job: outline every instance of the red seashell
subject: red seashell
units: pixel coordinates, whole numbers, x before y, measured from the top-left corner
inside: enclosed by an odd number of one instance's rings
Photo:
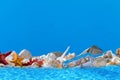
[[[6,56],[0,53],[0,63],[5,64],[3,65],[7,65],[8,64],[6,60],[5,61]]]

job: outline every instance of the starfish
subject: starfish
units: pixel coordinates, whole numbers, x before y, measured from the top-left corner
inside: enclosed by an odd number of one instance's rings
[[[11,62],[15,64],[15,66],[21,66],[22,68],[22,60],[25,58],[21,58],[18,56],[19,55],[14,52],[13,55],[13,60],[9,62]]]

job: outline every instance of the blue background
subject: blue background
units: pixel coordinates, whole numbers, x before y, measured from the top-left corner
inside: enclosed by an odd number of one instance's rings
[[[31,51],[33,55],[38,55],[46,53],[53,51],[64,51],[69,44],[71,47],[70,52],[74,52],[79,53],[86,48],[95,44],[102,48],[104,50],[112,49],[114,52],[116,48],[120,47],[120,34],[119,36],[120,30],[120,0],[68,0],[1,0],[0,3],[0,49],[3,53],[4,52],[11,50],[15,50],[18,52],[23,49],[25,48]]]

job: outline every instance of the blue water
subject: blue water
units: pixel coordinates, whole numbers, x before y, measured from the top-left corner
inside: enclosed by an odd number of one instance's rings
[[[119,80],[120,78],[119,79],[120,73],[120,67],[114,66],[110,67],[112,66],[108,67],[98,68],[78,68],[74,69],[76,68],[66,69],[47,69],[41,68],[43,69],[39,68],[22,68],[24,69],[18,68],[0,68],[0,78],[1,76],[0,80]]]
[[[120,30],[120,0],[0,0],[0,50],[1,52],[5,52],[10,50],[14,50],[19,53],[23,48],[30,50],[34,56],[37,55],[47,54],[49,52],[55,51],[59,51],[63,52],[67,46],[71,46],[70,52],[75,52],[78,54],[86,48],[92,46],[93,44],[97,45],[105,51],[111,49],[114,53],[116,48],[120,47],[120,34],[119,36]],[[3,80],[23,80],[21,79],[28,80],[38,80],[42,79],[43,80],[45,79],[50,80],[50,79],[63,80],[64,78],[70,80],[76,79],[77,80],[95,80],[93,79],[98,80],[100,79],[105,80],[119,80],[120,72],[120,68],[118,67],[104,67],[106,68],[86,69],[56,69],[34,69],[4,68],[0,68],[0,79]]]
[[[70,52],[74,52],[79,53],[86,48],[94,44],[98,45],[100,47],[105,51],[111,48],[114,52],[116,48],[120,47],[120,42],[119,44],[120,38],[119,32],[120,26],[120,1],[118,0],[66,0],[0,0],[0,46],[1,44],[0,49],[3,53],[4,52],[11,50],[16,50],[18,53],[21,49],[25,48],[31,51],[33,55],[38,55],[54,51],[61,51],[63,52],[65,48],[69,45],[71,46]]]

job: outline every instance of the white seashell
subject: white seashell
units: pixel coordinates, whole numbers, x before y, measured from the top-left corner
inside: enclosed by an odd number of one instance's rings
[[[28,50],[24,49],[19,53],[19,56],[26,59],[29,59],[33,56],[31,54]]]

